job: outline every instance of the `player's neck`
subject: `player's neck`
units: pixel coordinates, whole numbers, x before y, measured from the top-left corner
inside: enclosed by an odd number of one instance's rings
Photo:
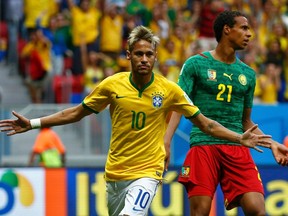
[[[138,88],[139,89],[145,88],[143,87],[146,86],[151,80],[152,74],[148,74],[144,75],[145,74],[139,75],[133,74],[132,76],[132,80],[134,83]]]
[[[230,48],[231,47],[222,47],[218,45],[215,50],[212,50],[211,52],[211,56],[212,54],[213,58],[219,61],[229,64],[231,64],[235,62],[236,58],[235,50]]]

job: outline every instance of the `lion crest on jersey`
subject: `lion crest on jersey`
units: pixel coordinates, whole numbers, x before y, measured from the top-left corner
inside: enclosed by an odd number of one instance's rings
[[[152,103],[153,107],[158,108],[160,108],[162,106],[163,102],[163,95],[159,93],[156,93],[152,95]]]

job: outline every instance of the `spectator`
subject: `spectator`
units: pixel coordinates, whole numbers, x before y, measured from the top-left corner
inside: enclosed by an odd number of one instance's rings
[[[26,75],[26,82],[28,86],[30,93],[31,99],[33,103],[43,103],[43,96],[45,85],[46,78],[51,69],[51,58],[50,54],[51,50],[51,44],[49,40],[45,37],[40,29],[32,29],[30,33],[30,39],[21,52],[20,57],[25,63],[27,67],[27,71],[25,71]]]
[[[103,53],[92,51],[87,52],[87,47],[84,41],[81,45],[81,58],[83,67],[84,75],[84,94],[86,95],[92,91],[98,83],[104,79],[104,72],[102,67],[101,66],[102,61],[105,60],[105,56],[107,58]]]
[[[259,76],[259,84],[261,89],[261,93],[260,98],[262,103],[269,104],[276,104],[278,101],[277,94],[278,96],[278,90],[280,89],[281,85],[280,80],[280,76],[281,68],[275,64],[273,63],[270,63],[266,64],[264,73]]]
[[[279,5],[277,5],[276,1],[271,0],[268,0],[264,1],[261,13],[260,12],[258,16],[259,24],[257,34],[258,40],[261,47],[264,51],[267,49],[266,47],[268,39],[270,38],[273,31],[272,28],[274,23],[279,21],[280,19],[281,21],[281,12],[279,8]]]
[[[64,67],[64,57],[68,55],[70,55],[70,51],[67,46],[68,42],[66,41],[67,36],[65,32],[62,31],[61,20],[62,19],[64,19],[63,15],[60,13],[50,17],[49,24],[48,28],[43,28],[42,31],[43,31],[43,35],[51,42],[51,53],[52,67],[51,74],[54,75],[60,75],[63,73]]]
[[[216,47],[217,43],[214,36],[213,27],[213,23],[215,19],[220,12],[224,11],[224,2],[220,0],[207,0],[202,6],[202,10],[201,10],[198,22],[199,33],[198,40],[200,46],[202,50],[208,50],[213,49]]]
[[[23,4],[23,0],[8,0],[10,1],[5,1],[4,8],[5,6],[5,20],[7,21],[8,33],[8,54],[7,63],[12,67],[12,71],[11,71],[13,75],[17,74],[18,66],[16,63],[18,62],[18,53],[17,51],[19,27],[20,20],[23,19],[23,9],[24,5]]]
[[[177,82],[178,76],[179,76],[181,61],[181,57],[182,57],[175,49],[175,45],[174,41],[169,38],[164,43],[164,45],[159,47],[158,52],[158,58],[159,64],[163,67],[162,70],[165,69],[165,66],[168,66],[168,73],[166,76],[168,79],[168,76],[171,81]]]
[[[49,19],[51,15],[57,12],[58,6],[56,0],[36,0],[38,1],[32,0],[25,0],[24,3],[24,26],[25,30],[38,27],[37,26],[37,25],[43,27],[48,27],[49,23]],[[24,37],[26,38],[25,34]]]
[[[122,50],[122,45],[123,25],[124,21],[123,18],[123,14],[119,13],[121,12],[120,8],[117,5],[113,4],[106,4],[103,16],[102,17],[100,26],[101,32],[100,47],[100,51],[111,58],[114,62],[116,62],[120,55]]]
[[[279,87],[277,91],[278,91],[277,101],[279,102],[283,102],[285,99],[284,100],[284,95],[286,83],[284,74],[285,72],[285,64],[286,54],[281,48],[281,43],[279,39],[277,38],[275,38],[268,42],[267,47],[266,57],[265,62],[267,63],[271,63],[275,65],[277,69],[277,73],[280,73],[276,76],[278,77],[279,75]]]
[[[71,14],[72,21],[71,25],[72,31],[72,40],[74,48],[73,53],[73,58],[72,73],[75,75],[83,74],[83,69],[82,67],[80,53],[81,53],[80,48],[81,41],[84,40],[87,45],[87,49],[89,50],[99,51],[99,21],[102,15],[100,10],[95,5],[94,7],[90,5],[90,0],[80,0],[79,6],[74,4],[73,0],[67,0],[68,6],[70,10]]]
[[[148,24],[148,26],[157,34],[155,35],[159,36],[162,40],[163,43],[169,36],[171,29],[172,25],[172,21],[168,15],[168,9],[166,4],[163,5],[160,3],[156,4],[155,4],[151,12],[151,19]],[[162,9],[162,6],[166,6],[164,7]]]
[[[61,167],[65,166],[66,158],[66,152],[65,147],[57,133],[50,128],[44,128],[40,129],[39,133],[35,141],[29,160],[29,165],[32,166],[35,162],[36,157],[38,156],[40,160],[38,161],[37,165],[39,165],[45,167]]]

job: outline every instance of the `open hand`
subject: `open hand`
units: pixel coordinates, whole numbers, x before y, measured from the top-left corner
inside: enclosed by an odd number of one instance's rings
[[[8,137],[17,133],[22,133],[27,131],[31,129],[30,120],[23,116],[19,114],[14,111],[12,111],[12,114],[18,119],[14,120],[10,119],[0,120],[0,124],[1,132],[7,132]]]
[[[270,148],[271,146],[272,141],[266,138],[271,138],[271,136],[269,135],[258,135],[252,132],[259,126],[257,125],[255,125],[253,126],[243,133],[240,139],[240,143],[244,146],[255,149],[256,150],[260,152],[264,152],[256,146],[261,146]]]
[[[284,145],[276,142],[272,144],[271,147],[272,152],[275,159],[278,164],[284,166],[288,166],[288,148]]]

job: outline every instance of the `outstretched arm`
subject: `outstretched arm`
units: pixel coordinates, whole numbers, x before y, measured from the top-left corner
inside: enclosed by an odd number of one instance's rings
[[[12,114],[18,119],[10,119],[0,120],[0,124],[1,132],[6,132],[8,136],[10,136],[18,133],[22,133],[35,128],[44,127],[50,127],[72,123],[79,121],[84,117],[90,114],[91,114],[91,112],[83,107],[81,103],[79,105],[63,110],[48,116],[42,117],[38,119],[34,119],[30,120],[12,110]]]
[[[261,152],[263,151],[255,146],[260,145],[270,145],[271,141],[266,138],[271,138],[271,136],[269,135],[258,135],[252,132],[259,126],[255,125],[248,129],[245,133],[241,134],[237,133],[226,128],[217,122],[206,117],[202,114],[201,113],[196,116],[196,117],[190,119],[192,123],[196,125],[199,129],[205,133],[220,139],[228,140],[234,142],[239,143],[244,146],[251,148],[253,148],[258,151]]]
[[[287,166],[288,164],[288,148],[282,144],[281,144],[274,140],[270,138],[266,138],[267,141],[270,141],[271,144],[269,145],[262,145],[263,147],[270,148],[277,163],[283,166]],[[244,130],[254,125],[253,121],[251,119],[251,109],[246,108],[243,113],[243,117],[242,122]],[[259,135],[264,134],[259,128],[254,129],[254,133]]]

